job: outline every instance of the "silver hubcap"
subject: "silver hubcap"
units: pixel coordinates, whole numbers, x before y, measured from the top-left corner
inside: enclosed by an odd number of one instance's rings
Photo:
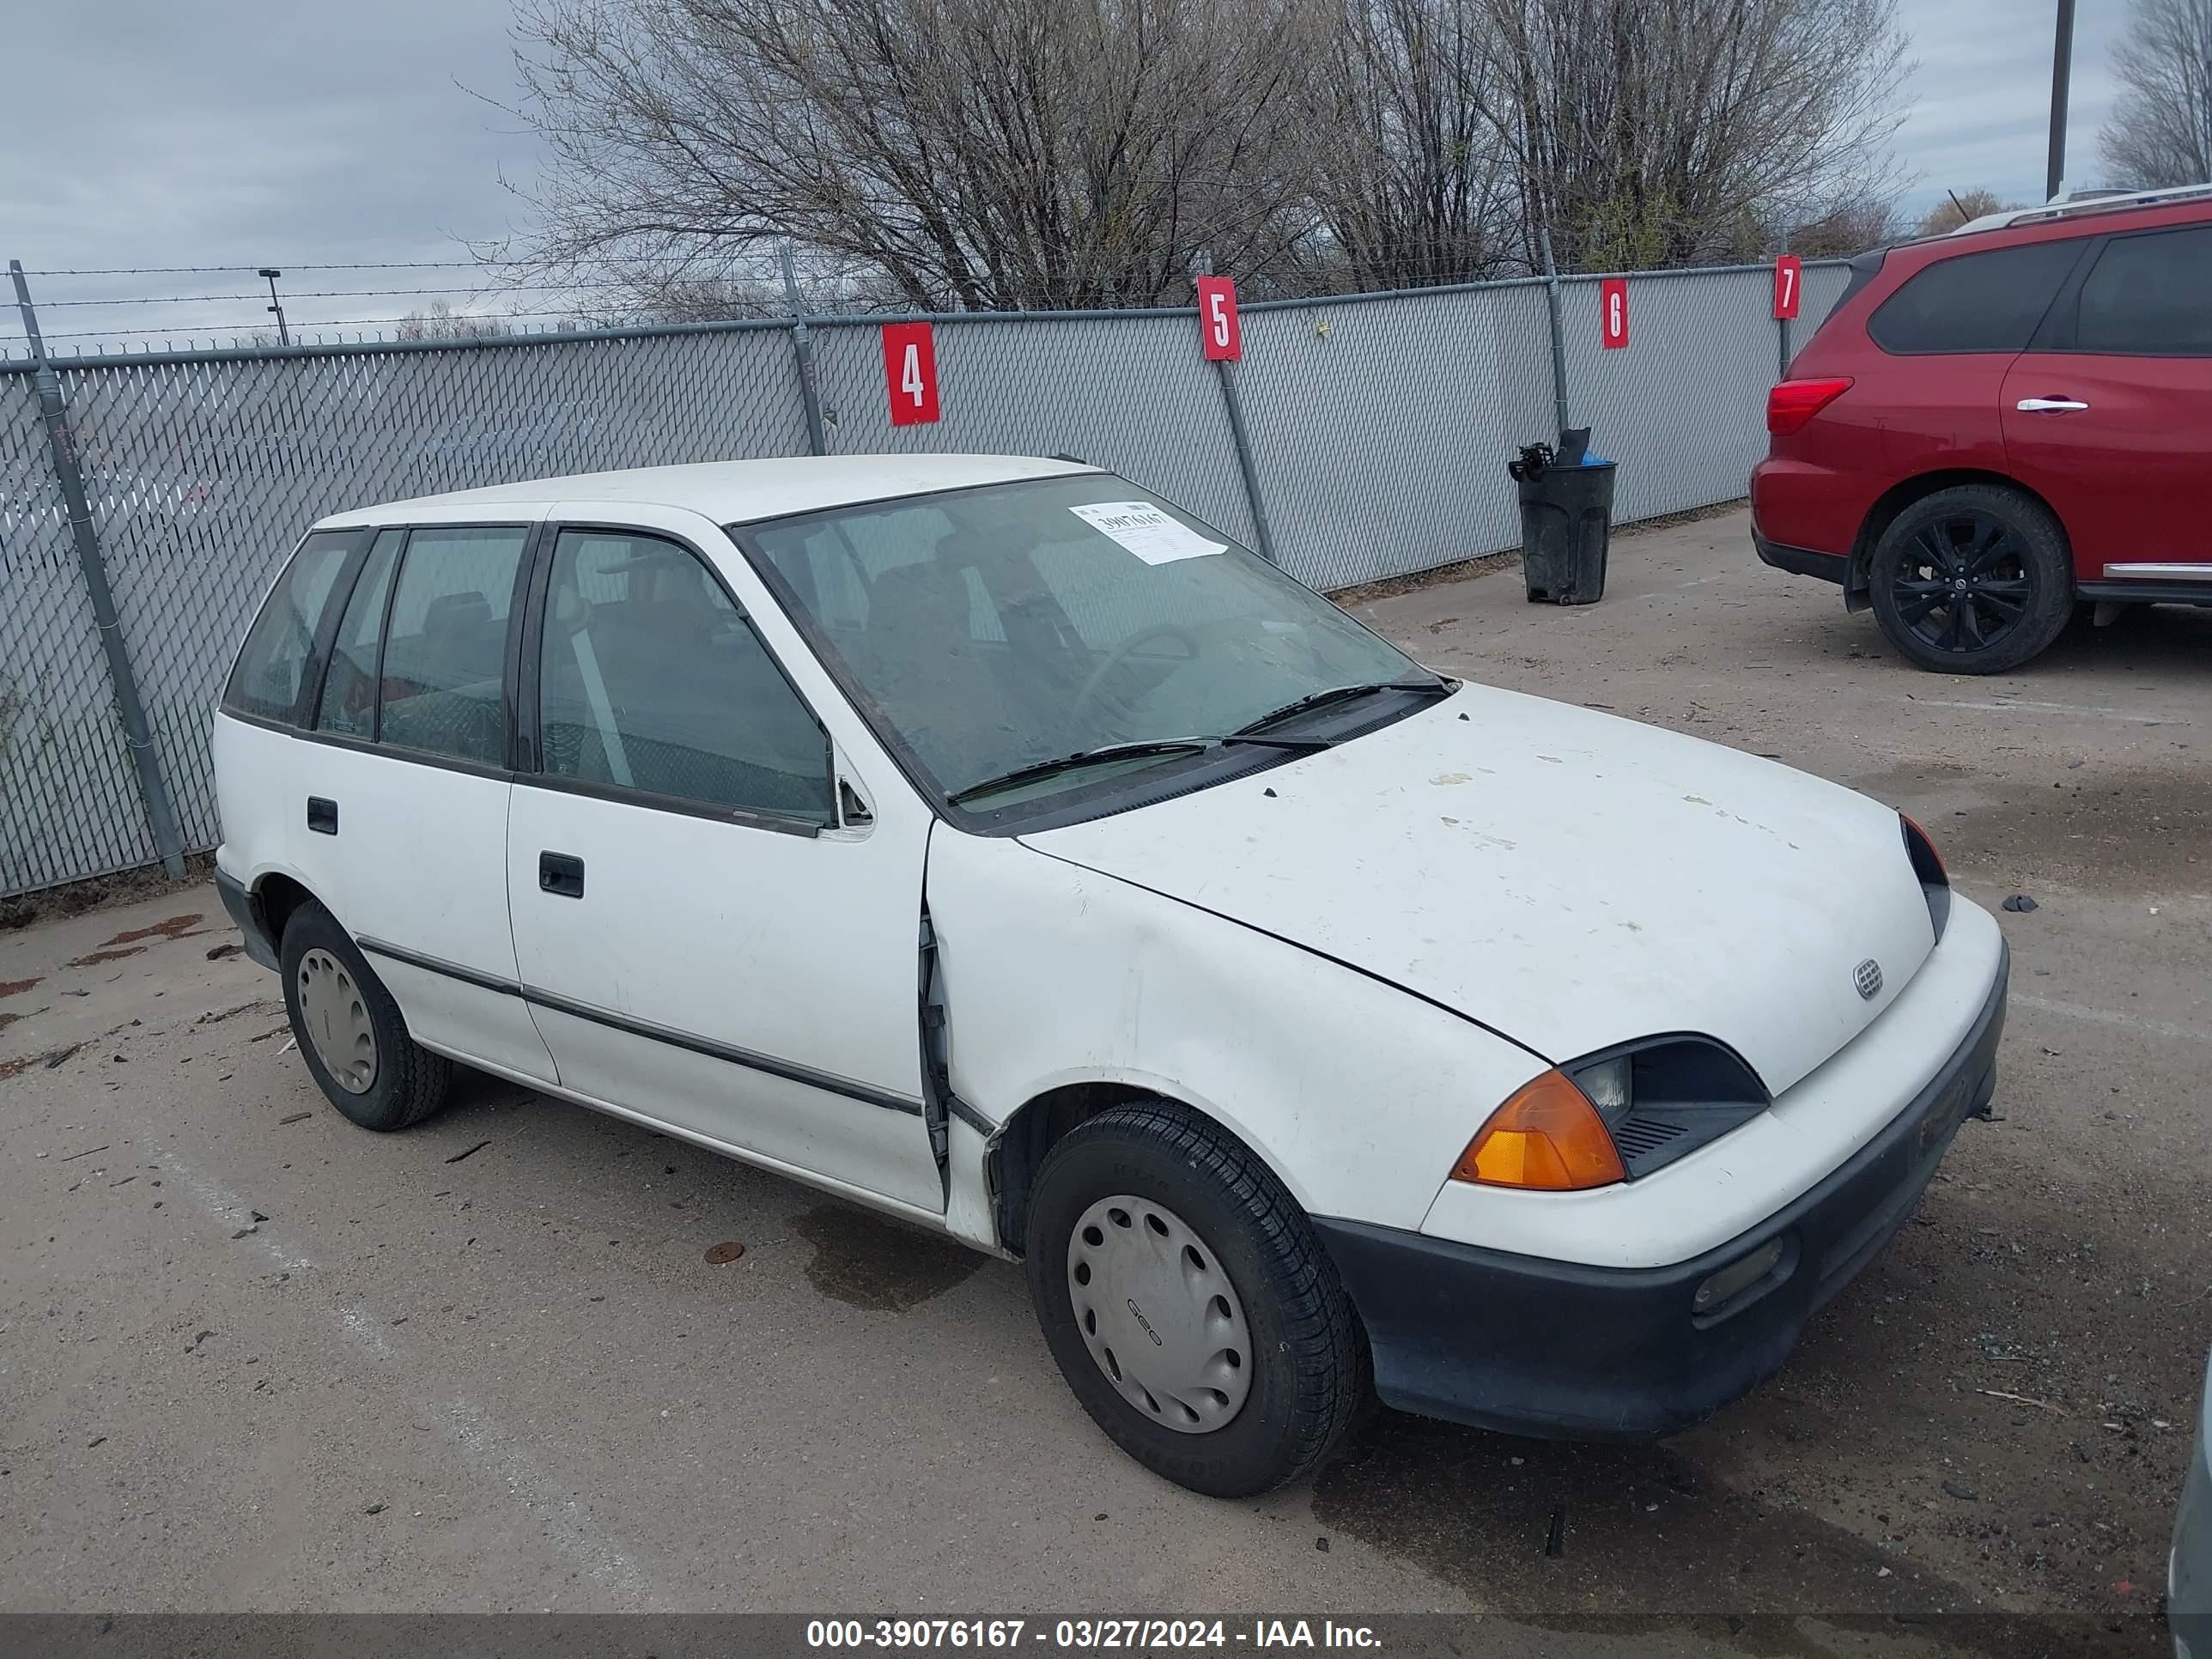
[[[1195,1434],[1218,1430],[1235,1418],[1248,1397],[1252,1354],[1248,1326],[1238,1295],[1206,1243],[1174,1212],[1146,1199],[1118,1194],[1100,1200],[1083,1212],[1070,1239],[1066,1264],[1073,1316],[1093,1359],[1122,1396],[1141,1413],[1177,1431]]]
[[[299,1006],[310,1042],[327,1073],[349,1093],[362,1094],[374,1084],[378,1067],[376,1040],[362,992],[345,966],[326,951],[313,948],[301,957],[298,971]]]

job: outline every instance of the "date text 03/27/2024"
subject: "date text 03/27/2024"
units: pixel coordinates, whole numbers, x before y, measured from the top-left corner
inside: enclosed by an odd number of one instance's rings
[[[1237,1626],[1218,1619],[978,1619],[815,1620],[806,1625],[806,1643],[810,1649],[1021,1648],[1035,1644],[1073,1650],[1247,1647],[1260,1649],[1324,1648],[1374,1650],[1382,1644],[1371,1626],[1328,1620],[1261,1619]]]

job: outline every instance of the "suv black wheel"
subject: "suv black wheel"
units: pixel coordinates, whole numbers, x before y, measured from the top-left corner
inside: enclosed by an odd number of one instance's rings
[[[1136,1461],[1177,1484],[1218,1498],[1261,1493],[1310,1470],[1338,1440],[1367,1395],[1364,1339],[1335,1272],[1301,1209],[1267,1167],[1232,1137],[1198,1115],[1164,1102],[1115,1108],[1081,1125],[1051,1150],[1031,1194],[1026,1243],[1029,1285],[1047,1340],[1070,1387],[1101,1429]]]
[[[1906,508],[1887,526],[1874,551],[1869,573],[1871,605],[1886,637],[1917,665],[1938,672],[1984,674],[2005,672],[2038,655],[2059,636],[2073,612],[2073,577],[2068,544],[2056,520],[2041,505],[2015,491],[1992,485],[1966,485],[1940,491]]]
[[[433,1114],[448,1097],[453,1062],[417,1046],[409,1036],[400,1011],[354,943],[325,908],[312,901],[299,905],[285,924],[280,960],[288,1012],[298,1045],[311,1073],[332,1103],[354,1123],[374,1131],[388,1132],[408,1127]]]

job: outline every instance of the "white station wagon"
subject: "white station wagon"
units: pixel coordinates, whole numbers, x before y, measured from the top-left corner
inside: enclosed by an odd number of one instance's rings
[[[1928,839],[1891,809],[1778,764],[1600,714],[1437,677],[1219,532],[1110,472],[1070,462],[936,455],[728,462],[519,483],[335,514],[304,538],[248,634],[216,721],[222,896],[256,960],[279,971],[306,1064],[340,1112],[368,1129],[399,1130],[438,1108],[457,1061],[769,1168],[1025,1264],[1042,1328],[1068,1384],[1111,1439],[1167,1479],[1222,1497],[1257,1492],[1312,1467],[1365,1399],[1480,1425],[1563,1437],[1652,1437],[1705,1416],[1778,1368],[1800,1328],[1905,1219],[1964,1118],[1990,1099],[2008,960],[1994,920],[1952,892]]]

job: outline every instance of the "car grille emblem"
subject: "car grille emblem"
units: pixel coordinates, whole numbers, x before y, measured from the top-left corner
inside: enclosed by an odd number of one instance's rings
[[[1869,958],[1860,963],[1854,972],[1854,981],[1858,994],[1863,1000],[1871,1000],[1880,994],[1884,981],[1881,969],[1877,961]]]

